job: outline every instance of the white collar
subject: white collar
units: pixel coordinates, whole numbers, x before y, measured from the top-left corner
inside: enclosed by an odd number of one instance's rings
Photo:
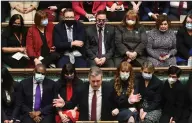
[[[94,90],[91,85],[90,83],[89,85],[89,92],[93,92]],[[102,89],[101,85],[97,91],[100,91],[101,93],[101,87]]]

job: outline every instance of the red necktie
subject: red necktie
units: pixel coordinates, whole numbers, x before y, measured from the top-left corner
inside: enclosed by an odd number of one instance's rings
[[[92,102],[91,113],[91,121],[96,121],[97,120],[96,117],[96,103],[97,101],[96,90],[94,90],[94,94],[92,98]]]
[[[99,28],[99,42],[98,53],[98,57],[101,58],[102,56],[102,28]]]
[[[73,91],[72,86],[72,84],[67,84],[67,95],[66,100],[69,101],[70,101],[70,100],[72,96]]]
[[[179,5],[178,12],[180,16],[182,13],[183,6],[184,2],[182,0],[180,3],[179,1]]]

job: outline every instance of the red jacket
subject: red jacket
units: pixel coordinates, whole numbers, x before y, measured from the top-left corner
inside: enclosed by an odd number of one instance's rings
[[[124,8],[128,8],[128,4],[127,6],[126,2],[122,1],[116,1],[119,3],[117,4],[121,6],[123,3],[124,7]],[[116,2],[110,1],[108,1],[107,4],[107,5],[109,8]]]
[[[27,35],[26,41],[26,45],[27,53],[29,57],[33,57],[38,58],[40,55],[41,51],[41,47],[43,43],[42,44],[41,36],[40,36],[38,28],[37,29],[36,25],[31,25],[33,26],[29,28]],[[46,29],[46,38],[48,46],[50,49],[53,45],[52,36],[54,25],[51,23],[47,23],[49,24],[45,27]]]
[[[80,15],[85,16],[86,15],[86,11],[84,9],[83,5],[83,1],[79,1],[75,2],[72,2],[72,7],[75,12],[75,17],[77,21],[80,17]],[[99,10],[105,10],[106,4],[106,2],[100,1],[96,1],[94,2],[93,3],[92,14],[96,14]]]

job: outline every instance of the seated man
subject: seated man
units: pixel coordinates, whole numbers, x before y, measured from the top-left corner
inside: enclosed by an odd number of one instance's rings
[[[87,36],[86,43],[86,52],[89,60],[89,65],[92,66],[97,66],[95,65],[102,67],[113,67],[114,65],[112,58],[112,57],[114,53],[114,40],[115,32],[114,27],[105,24],[106,20],[106,13],[103,11],[99,11],[96,16],[96,25],[89,26],[86,31]]]
[[[95,66],[96,67],[92,67],[89,72],[89,83],[85,83],[80,86],[79,87],[72,97],[73,98],[69,101],[71,102],[65,102],[59,95],[59,99],[54,99],[53,103],[55,107],[71,108],[71,109],[75,107],[76,106],[78,106],[79,112],[79,121],[100,121],[98,120],[104,121],[108,121],[112,120],[112,113],[111,115],[112,106],[109,100],[112,90],[112,84],[110,83],[102,83],[102,79],[103,75],[102,71],[99,67]]]
[[[65,9],[63,13],[64,17],[64,20],[60,22],[54,27],[53,36],[54,44],[56,48],[56,52],[60,53],[61,57],[57,64],[57,67],[62,68],[64,65],[70,61],[73,64],[75,64],[75,67],[82,67],[82,68],[87,66],[85,59],[84,46],[85,34],[84,25],[78,21],[75,21],[75,17],[74,13],[72,9]]]
[[[55,123],[54,116],[54,109],[52,105],[52,100],[54,99],[55,93],[55,82],[45,77],[46,70],[45,66],[41,64],[37,64],[35,68],[33,77],[28,78],[21,81],[20,85],[18,101],[20,101],[18,103],[21,108],[21,122],[24,123]]]

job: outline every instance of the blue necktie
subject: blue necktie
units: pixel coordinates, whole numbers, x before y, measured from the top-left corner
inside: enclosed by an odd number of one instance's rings
[[[40,110],[41,102],[41,94],[40,85],[38,82],[37,84],[35,96],[35,102],[34,109],[35,111],[39,111]]]

